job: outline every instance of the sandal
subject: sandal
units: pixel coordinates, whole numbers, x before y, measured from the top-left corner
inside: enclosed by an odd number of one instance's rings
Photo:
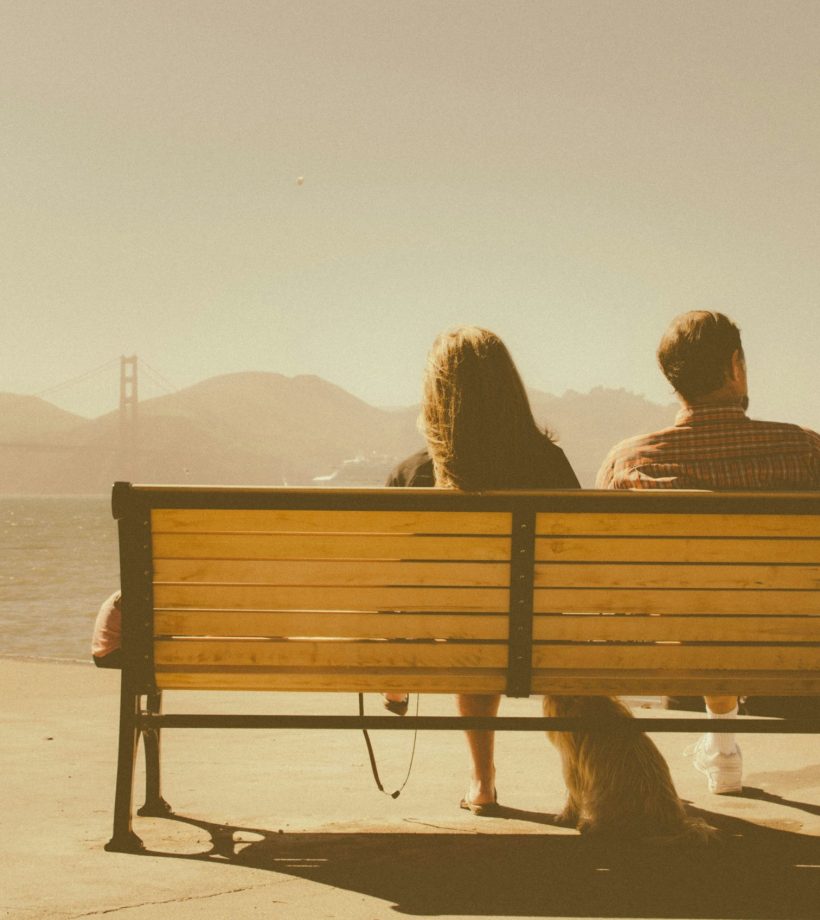
[[[461,799],[459,808],[470,811],[473,815],[480,816],[495,816],[501,813],[502,806],[498,805],[497,796],[497,790],[494,790],[494,799],[492,802],[478,803],[470,802],[466,797]]]
[[[388,698],[383,692],[382,696],[384,708],[393,713],[400,716],[403,716],[407,713],[409,704],[409,696],[407,693],[402,700],[393,700]]]

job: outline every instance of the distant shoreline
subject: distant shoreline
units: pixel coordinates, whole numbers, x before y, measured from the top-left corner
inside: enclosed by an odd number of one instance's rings
[[[52,498],[67,498],[78,499],[82,498],[97,499],[110,498],[110,491],[99,493],[46,493],[28,492],[26,493],[0,492],[0,499],[6,498],[25,499]]]
[[[66,658],[51,656],[41,656],[17,654],[9,652],[0,652],[0,661],[34,662],[65,665],[70,665],[79,664],[93,666],[90,651],[88,659]]]

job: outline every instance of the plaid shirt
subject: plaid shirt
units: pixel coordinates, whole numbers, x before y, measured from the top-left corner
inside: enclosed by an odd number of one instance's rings
[[[820,490],[820,435],[797,425],[750,420],[739,405],[684,407],[676,417],[675,425],[657,432],[628,439],[615,446],[605,460],[597,476],[596,487],[602,489],[672,489],[733,490]]]

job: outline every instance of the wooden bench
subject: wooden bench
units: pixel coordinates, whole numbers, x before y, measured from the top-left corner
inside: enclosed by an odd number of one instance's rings
[[[137,486],[117,482],[112,495],[120,542],[124,654],[114,832],[108,850],[136,850],[142,844],[131,828],[134,767],[139,736],[145,741],[147,792],[142,814],[160,815],[170,811],[160,793],[159,734],[162,727],[424,728],[572,729],[577,721],[531,718],[239,715],[162,713],[163,690],[496,693],[521,698],[533,694],[683,694],[820,695],[820,493],[601,492],[585,491],[465,494],[433,489],[282,489]],[[764,720],[710,721],[709,729],[749,731],[818,731],[818,720]],[[633,720],[642,731],[700,731],[702,718]]]

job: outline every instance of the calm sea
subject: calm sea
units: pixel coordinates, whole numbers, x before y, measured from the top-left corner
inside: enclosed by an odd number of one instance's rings
[[[111,517],[109,496],[31,497],[0,497],[0,654],[90,660],[90,640],[94,619],[101,603],[119,584],[116,521]]]

